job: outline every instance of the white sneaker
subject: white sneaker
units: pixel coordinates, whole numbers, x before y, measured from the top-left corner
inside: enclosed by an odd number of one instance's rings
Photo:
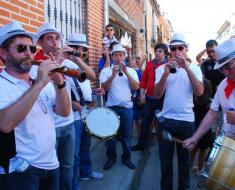
[[[103,173],[93,171],[89,176],[86,176],[80,177],[80,180],[88,180],[92,179],[97,180],[101,180],[103,177]]]

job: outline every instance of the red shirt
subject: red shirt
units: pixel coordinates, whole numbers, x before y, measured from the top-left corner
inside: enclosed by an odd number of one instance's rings
[[[140,84],[140,88],[146,89],[147,90],[146,94],[148,95],[146,96],[153,96],[154,85],[155,79],[155,75],[154,64],[153,60],[150,60],[147,64],[141,79]],[[156,65],[156,69],[157,68],[163,64],[164,63],[157,63]]]

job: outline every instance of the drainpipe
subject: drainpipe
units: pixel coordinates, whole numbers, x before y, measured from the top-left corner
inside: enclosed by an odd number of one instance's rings
[[[108,23],[109,25],[109,11],[108,4],[108,0],[104,0],[104,25],[105,27]]]
[[[148,46],[147,31],[147,1],[149,0],[145,0],[144,3],[144,13],[145,27],[145,51],[148,58]]]

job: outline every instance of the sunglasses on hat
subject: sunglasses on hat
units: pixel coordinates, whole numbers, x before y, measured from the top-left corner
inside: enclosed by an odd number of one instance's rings
[[[172,51],[176,51],[178,49],[180,51],[181,51],[185,48],[182,46],[173,46],[175,47],[170,47],[171,52]]]
[[[36,46],[32,45],[19,44],[15,46],[16,49],[18,53],[22,53],[26,51],[29,46],[29,49],[32,54],[36,53]]]

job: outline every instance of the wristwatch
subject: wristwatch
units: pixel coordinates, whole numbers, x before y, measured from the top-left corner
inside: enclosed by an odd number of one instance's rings
[[[64,89],[62,88],[66,87],[66,81],[64,81],[63,84],[55,84],[55,87],[56,85],[58,89]]]

